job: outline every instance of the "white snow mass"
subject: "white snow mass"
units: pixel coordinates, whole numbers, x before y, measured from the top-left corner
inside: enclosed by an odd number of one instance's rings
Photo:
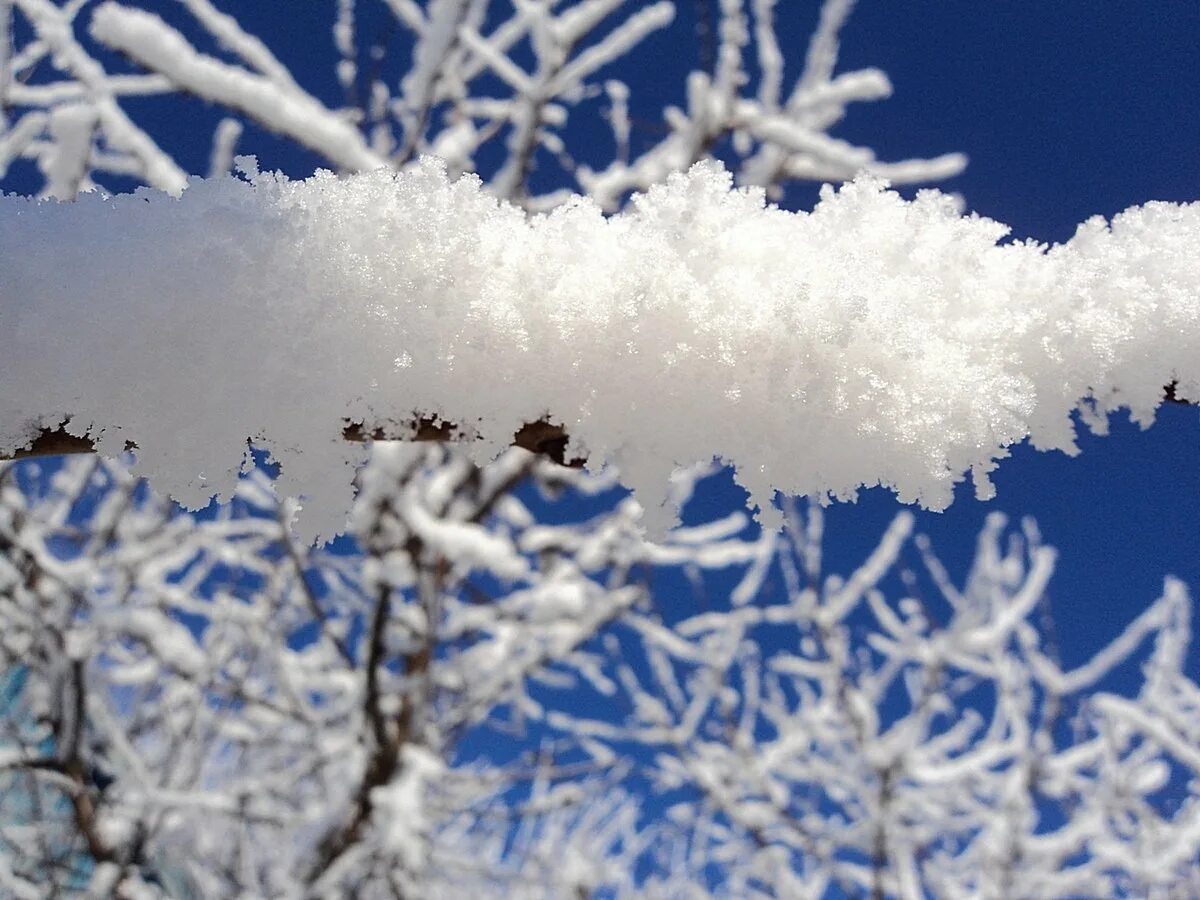
[[[909,202],[869,177],[823,194],[811,214],[769,207],[759,189],[735,189],[719,163],[700,163],[607,217],[587,198],[535,217],[486,193],[473,175],[451,180],[433,159],[410,171],[289,180],[242,160],[243,176],[191,180],[180,199],[147,188],[121,196],[86,195],[68,204],[6,195],[0,204],[0,456],[61,423],[111,456],[136,443],[138,471],[186,505],[231,495],[250,439],[281,462],[281,491],[304,499],[303,536],[330,536],[343,528],[363,447],[342,438],[347,422],[393,431],[420,413],[455,423],[480,459],[493,457],[522,424],[546,417],[563,425],[590,467],[614,462],[647,509],[651,528],[670,524],[669,477],[673,467],[716,456],[732,464],[771,525],[773,490],[847,499],[862,485],[884,484],[905,501],[943,509],[965,472],[974,471],[979,494],[991,492],[985,475],[1016,441],[1075,453],[1072,411],[1082,404],[1094,425],[1120,405],[1148,425],[1168,382],[1182,398],[1200,399],[1200,205],[1149,204],[1087,223],[1063,246],[1001,242],[1007,226],[963,212],[955,198],[928,189]]]

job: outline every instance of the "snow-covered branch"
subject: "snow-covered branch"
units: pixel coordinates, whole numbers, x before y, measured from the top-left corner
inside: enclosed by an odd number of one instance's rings
[[[1149,896],[1197,882],[1196,794],[1167,811],[1159,804],[1167,784],[1194,778],[1196,685],[1182,674],[1192,604],[1180,582],[1167,578],[1162,597],[1089,663],[1067,676],[1058,671],[1048,633],[1037,625],[1054,556],[1027,522],[1023,540],[1012,540],[998,513],[987,521],[969,581],[962,588],[951,586],[923,540],[927,577],[918,578],[903,561],[912,525],[907,514],[896,521],[860,568],[846,577],[821,571],[821,509],[813,504],[805,517],[790,508],[787,530],[770,544],[770,558],[785,589],[770,597],[754,564],[741,571],[754,599],[679,619],[645,618],[635,623],[644,640],[636,654],[624,645],[617,679],[630,694],[631,717],[620,725],[559,719],[564,728],[609,741],[623,752],[655,758],[655,781],[674,821],[691,829],[685,858],[697,872],[722,859],[717,892],[736,897],[1107,896],[1123,893]],[[1146,658],[1144,685],[1136,696],[1117,696],[1095,688],[1115,665]],[[889,586],[898,571],[907,587],[898,597]]]
[[[905,513],[853,571],[826,571],[821,508],[785,503],[786,529],[755,534],[741,513],[693,525],[651,545],[638,534],[639,505],[619,498],[582,517],[576,500],[551,511],[563,486],[596,499],[614,484],[512,451],[482,470],[453,447],[378,445],[362,472],[352,526],[362,556],[301,546],[285,527],[293,505],[279,502],[261,470],[244,477],[232,504],[200,517],[178,512],[114,464],[80,457],[48,470],[27,463],[0,471],[0,890],[22,898],[73,886],[117,897],[334,896],[591,896],[973,896],[989,892],[1044,896],[1152,895],[1199,878],[1195,788],[1200,691],[1184,674],[1192,602],[1178,581],[1090,662],[1064,672],[1042,624],[1053,557],[1030,522],[1014,537],[999,514],[989,518],[966,584],[954,584]],[[647,583],[682,574],[715,602],[706,610],[649,593]],[[1109,692],[1110,671],[1143,662],[1141,689]],[[706,470],[675,476],[676,499],[685,503]]]
[[[388,165],[385,158],[371,151],[356,128],[299,87],[258,42],[251,45],[257,52],[242,51],[242,55],[261,66],[261,72],[251,72],[199,54],[179,32],[151,13],[109,1],[100,5],[91,16],[92,36],[166,78],[173,86],[246,115],[263,125],[315,150],[338,167],[349,170],[370,170]],[[250,40],[232,24],[218,33],[225,44],[239,49]],[[208,9],[207,4],[193,4],[196,9]],[[233,21],[223,16],[222,23]]]
[[[217,897],[240,893],[325,897],[376,884],[426,897],[530,875],[511,854],[514,842],[549,859],[573,846],[592,848],[570,869],[544,875],[564,893],[623,868],[622,859],[638,853],[631,802],[616,786],[623,768],[607,755],[594,760],[563,742],[503,766],[457,765],[458,746],[472,735],[521,747],[507,710],[537,723],[535,692],[543,680],[560,690],[575,670],[590,675],[597,663],[584,645],[646,593],[596,570],[598,543],[606,560],[641,543],[631,518],[611,517],[540,526],[512,489],[530,475],[550,491],[583,478],[517,449],[482,470],[444,447],[391,444],[376,448],[361,480],[354,524],[366,561],[297,545],[286,526],[293,506],[278,502],[262,472],[244,479],[233,502],[214,518],[188,516],[146,491],[122,466],[76,457],[51,474],[33,467],[0,470],[0,765],[0,859],[18,868],[0,872],[0,891],[27,882],[37,891],[87,883],[96,895]],[[536,528],[543,543],[536,556],[522,551],[523,534]],[[70,862],[73,875],[54,868],[54,855]]]
[[[24,15],[37,38],[21,52],[5,60],[8,71],[0,76],[0,109],[14,103],[50,106],[46,122],[49,140],[37,147],[25,139],[8,148],[8,154],[33,154],[46,178],[46,194],[68,199],[92,183],[85,177],[92,167],[116,166],[163,190],[175,193],[182,190],[187,176],[147,133],[133,123],[120,105],[117,97],[161,92],[161,79],[151,79],[136,86],[128,80],[114,84],[107,72],[77,41],[72,30],[78,3],[59,8],[50,0],[14,0],[13,7]],[[53,92],[45,99],[36,96],[23,98],[14,89],[22,76],[47,57],[83,92],[83,102],[71,98],[71,91]],[[116,153],[122,163],[105,164],[94,152],[94,133],[98,128],[107,147]],[[0,155],[0,171],[10,162]],[[3,36],[8,41],[10,23],[6,22]],[[0,10],[5,18],[12,16],[10,8]]]
[[[942,509],[968,469],[988,496],[987,474],[1017,441],[1074,453],[1073,410],[1095,423],[1121,405],[1147,425],[1170,382],[1178,399],[1200,396],[1200,277],[1190,249],[1200,238],[1200,206],[1156,203],[1085,223],[1067,244],[1001,243],[1006,226],[961,211],[955,200],[931,190],[907,202],[870,178],[824,194],[812,213],[791,213],[766,205],[761,190],[734,190],[720,166],[707,162],[654,188],[616,217],[581,199],[546,216],[531,216],[488,195],[475,178],[450,179],[433,160],[414,170],[293,181],[265,173],[193,182],[180,200],[149,193],[52,205],[14,197],[0,199],[0,292],[8,325],[0,336],[8,383],[0,405],[0,452],[11,453],[60,423],[113,456],[136,444],[139,468],[175,497],[195,505],[232,490],[250,438],[282,463],[284,491],[306,497],[305,528],[328,536],[342,530],[358,448],[342,439],[348,422],[370,433],[428,415],[457,425],[479,462],[496,455],[523,425],[547,418],[571,436],[566,456],[617,464],[661,528],[673,518],[661,505],[672,468],[715,456],[732,463],[762,511],[771,514],[773,491],[845,498],[862,485],[888,485],[903,499]]]
[[[692,271],[686,254],[710,250],[684,219],[741,203],[750,219],[770,220],[751,198],[723,200],[719,174],[704,168],[667,194],[683,201],[676,224],[653,225],[655,199],[608,223],[598,213],[711,154],[746,159],[738,177],[777,192],[789,178],[848,178],[862,171],[884,171],[871,151],[828,135],[851,102],[884,98],[892,88],[879,70],[836,73],[837,39],[851,4],[827,2],[804,67],[786,100],[772,2],[722,1],[715,70],[688,76],[688,114],[667,110],[672,136],[631,158],[629,90],[618,80],[605,80],[619,160],[600,175],[579,167],[562,133],[570,111],[596,92],[609,67],[675,18],[673,4],[590,0],[575,3],[391,2],[381,12],[412,35],[411,65],[395,83],[384,76],[388,49],[374,47],[370,66],[360,66],[363,6],[340,4],[333,25],[339,80],[353,108],[337,108],[304,87],[262,40],[208,0],[184,0],[190,31],[136,4],[15,0],[2,6],[0,173],[24,158],[37,161],[47,196],[68,198],[130,176],[175,195],[188,184],[182,171],[124,111],[124,101],[175,90],[227,109],[211,140],[210,175],[227,172],[245,120],[317,152],[341,173],[367,172],[362,181],[290,184],[259,177],[251,191],[232,181],[195,182],[180,207],[120,199],[122,223],[102,222],[109,201],[56,221],[77,262],[34,253],[25,269],[0,275],[0,314],[22,324],[5,332],[28,349],[64,309],[50,296],[58,287],[113,314],[94,348],[76,344],[66,369],[51,377],[18,364],[0,407],[0,456],[95,448],[112,456],[137,446],[140,464],[179,498],[195,504],[230,490],[248,439],[261,440],[285,463],[286,490],[305,495],[309,534],[340,531],[358,448],[338,434],[409,436],[408,423],[422,418],[453,425],[484,459],[538,427],[556,430],[550,451],[559,457],[621,462],[656,511],[649,484],[662,485],[671,466],[711,452],[742,463],[744,480],[762,463],[730,434],[699,434],[700,416],[669,440],[656,408],[627,410],[615,401],[621,385],[688,380],[696,369],[725,374],[778,315],[791,331],[812,304],[778,300],[751,316],[749,334],[721,337],[699,318],[763,287],[789,296],[808,287],[795,271],[773,286],[763,276],[741,284],[736,269]],[[938,505],[952,479],[1021,435],[1009,428],[984,440],[987,414],[968,429],[970,450],[943,454],[909,434],[898,468],[920,457],[921,474],[908,483],[869,463],[816,476],[824,461],[773,486],[757,478],[754,498],[767,510],[772,487],[841,493],[878,480]],[[199,411],[159,390],[160,405],[136,388],[160,363],[208,384],[210,413],[226,418],[221,435],[179,429],[164,409]],[[156,245],[136,246],[138,224],[112,250],[154,264],[85,273],[79,264],[109,250],[90,242],[84,218],[107,235],[144,215],[147,237],[177,213],[197,231],[165,229]],[[23,254],[45,210],[5,200],[0,250],[8,260]],[[270,372],[271,339],[312,348],[311,391]],[[593,197],[581,206],[565,188],[538,195],[528,184],[533,170],[557,160]],[[777,347],[770,372],[743,372],[753,382],[775,379],[793,364],[811,372],[830,352],[802,362],[811,342],[800,335],[794,346]],[[657,274],[640,262],[629,278],[609,279],[642,240],[653,236],[673,263]],[[388,221],[370,213],[376,246],[361,242],[346,202],[396,210],[397,189],[413,207]],[[825,421],[831,382],[814,390],[804,374],[785,391]],[[493,140],[504,145],[504,157],[483,181],[453,182]],[[961,169],[961,156],[890,169],[896,179],[943,177]],[[482,367],[496,387],[487,404],[459,404],[460,390]],[[775,436],[751,425],[751,402],[726,423],[763,449]],[[221,293],[237,317],[178,286],[184,272]],[[526,220],[485,193],[543,212],[567,203],[558,218]],[[755,384],[724,383],[725,402],[757,401]],[[616,381],[588,369],[602,351],[625,370]],[[183,270],[166,260],[202,232],[216,245],[188,248]],[[326,342],[325,326],[338,323],[355,349]],[[862,367],[846,385],[852,404],[865,398]],[[111,395],[90,398],[71,385],[80,376]],[[449,180],[418,157],[428,152],[445,159]],[[148,72],[116,71],[113,50]],[[925,483],[929,469],[949,466],[933,493]],[[528,328],[547,300],[556,307],[545,323]],[[295,280],[270,272],[303,259]],[[593,360],[574,351],[598,332]],[[760,72],[755,91],[747,55],[753,46]],[[298,457],[318,432],[326,449]],[[488,284],[482,261],[508,274]],[[134,309],[149,289],[157,312]],[[303,434],[281,422],[285,416],[308,423]],[[423,384],[435,368],[444,391]],[[40,379],[47,392],[29,394],[24,386]],[[593,278],[610,287],[591,300]],[[241,335],[229,342],[218,319]],[[401,182],[378,172],[402,168]],[[551,385],[581,387],[567,397]],[[173,435],[167,449],[154,431]],[[510,95],[494,96],[497,78]]]
[[[827,131],[843,118],[849,103],[878,101],[890,95],[893,88],[885,73],[875,68],[834,75],[838,52],[838,36],[854,3],[847,0],[831,0],[823,5],[818,27],[812,36],[804,68],[786,101],[782,96],[784,62],[774,31],[775,0],[755,0],[750,5],[754,23],[751,29],[746,2],[722,0],[718,30],[720,37],[715,72],[692,72],[687,81],[687,110],[670,107],[664,112],[671,134],[633,161],[618,159],[602,172],[579,171],[580,184],[604,209],[615,209],[630,191],[644,191],[673,173],[686,170],[730,139],[739,184],[763,186],[777,200],[787,179],[845,182],[865,172],[899,183],[918,183],[950,178],[964,170],[966,157],[955,152],[929,160],[908,160],[895,163],[879,162],[872,150],[829,137]],[[757,92],[751,93],[752,80],[747,73],[743,52],[752,41],[756,45],[759,75]]]

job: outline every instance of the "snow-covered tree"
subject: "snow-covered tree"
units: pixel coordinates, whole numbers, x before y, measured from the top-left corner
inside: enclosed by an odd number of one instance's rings
[[[340,896],[396,889],[409,896],[455,895],[472,883],[543,883],[547,876],[515,863],[513,821],[537,822],[531,849],[561,863],[560,850],[579,852],[581,871],[555,871],[554,878],[608,880],[635,851],[629,802],[610,792],[628,765],[606,753],[581,758],[578,743],[521,741],[524,719],[538,719],[531,685],[598,676],[601,665],[585,644],[648,592],[628,573],[598,569],[641,538],[615,514],[582,525],[540,526],[511,489],[535,467],[544,485],[565,486],[584,477],[516,448],[482,471],[438,446],[382,444],[363,473],[354,524],[364,553],[349,555],[299,545],[263,473],[244,478],[236,499],[214,517],[196,517],[151,494],[122,467],[80,458],[52,473],[10,466],[3,483],[3,668],[22,680],[5,723],[1,760],[14,797],[56,797],[38,814],[9,815],[3,825],[6,890],[36,896],[52,885],[71,887],[80,858],[94,862],[93,893],[153,885],[167,896]],[[503,766],[462,757],[468,737],[512,758]]]
[[[982,533],[972,573],[959,587],[903,514],[854,572],[824,570],[821,507],[787,505],[783,532],[755,530],[741,513],[675,531],[661,544],[640,537],[640,506],[602,481],[515,449],[481,470],[443,446],[384,443],[363,470],[352,522],[362,554],[298,544],[265,473],[247,475],[232,503],[195,516],[156,496],[122,467],[79,456],[60,467],[10,466],[0,489],[0,667],[20,678],[0,734],[0,888],[15,897],[85,889],[98,896],[171,897],[752,896],[1187,896],[1199,887],[1200,688],[1183,672],[1191,600],[1177,581],[1086,665],[1064,671],[1042,616],[1055,556],[1029,523],[1012,535],[998,513]],[[1142,688],[1131,696],[1102,689],[1109,671],[1143,659]],[[697,592],[681,603],[650,586],[675,580]],[[690,472],[674,480],[681,503],[705,472]],[[561,500],[566,489],[588,493],[599,511]]]
[[[1067,245],[1000,244],[1005,226],[964,213],[961,199],[929,190],[906,202],[884,184],[935,181],[962,170],[961,155],[887,163],[834,135],[849,103],[886,98],[892,86],[878,69],[837,72],[838,38],[854,3],[828,0],[797,71],[785,66],[772,0],[721,0],[707,64],[687,77],[685,107],[664,110],[664,137],[644,148],[630,138],[636,101],[615,64],[674,17],[671,3],[433,0],[337,1],[332,22],[343,102],[323,100],[234,17],[205,0],[154,3],[0,0],[0,170],[36,167],[43,197],[0,197],[0,456],[90,450],[105,454],[0,468],[0,890],[23,899],[83,892],[118,897],[809,896],[1046,896],[1194,894],[1198,883],[1200,694],[1183,670],[1190,602],[1178,581],[1085,667],[1063,670],[1042,614],[1054,557],[1029,525],[1013,536],[994,518],[962,587],[902,515],[853,573],[824,570],[821,507],[772,502],[775,488],[825,500],[877,483],[936,508],[968,470],[985,496],[993,461],[1028,435],[1044,448],[1074,448],[1073,410],[1097,424],[1121,404],[1149,423],[1167,385],[1176,400],[1200,395],[1199,208],[1156,203],[1084,225]],[[140,109],[162,95],[191,95],[221,109],[201,181]],[[667,531],[716,456],[737,464],[764,527],[739,514]],[[262,172],[236,146],[260,128],[309,149],[332,170],[301,182]],[[806,214],[771,207],[794,178],[851,182]],[[606,117],[612,154],[572,144],[569,119]],[[1106,689],[1114,666],[1144,661],[1144,686],[1133,696]],[[191,514],[154,490],[199,507],[218,494],[226,503]],[[353,541],[312,545],[345,529]]]

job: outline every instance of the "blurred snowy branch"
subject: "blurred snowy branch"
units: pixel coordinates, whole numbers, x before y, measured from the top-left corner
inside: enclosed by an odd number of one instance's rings
[[[710,896],[1181,896],[1198,888],[1200,689],[1183,674],[1191,600],[1176,581],[1107,648],[1081,667],[1063,671],[1041,618],[1054,557],[1029,523],[1015,536],[997,514],[988,521],[967,583],[957,588],[904,514],[853,573],[825,572],[821,509],[789,506],[785,531],[754,533],[741,513],[676,531],[663,545],[643,541],[633,500],[604,500],[595,513],[553,525],[535,519],[566,488],[600,500],[613,485],[514,450],[481,470],[450,448],[378,445],[363,472],[352,527],[362,555],[297,545],[265,474],[248,474],[232,504],[198,516],[179,512],[115,465],[80,457],[45,471],[30,462],[4,470],[0,487],[0,666],[10,683],[0,691],[0,892],[41,898],[57,888],[123,897],[443,897]],[[715,579],[734,586],[708,610],[663,603],[646,584],[687,575],[698,592]],[[1142,690],[1130,696],[1104,690],[1111,671],[1144,659]],[[675,477],[682,502],[705,472]]]
[[[1044,621],[1046,590],[1055,559],[1028,521],[1021,536],[1007,534],[1004,517],[994,513],[981,535],[972,573],[961,589],[950,582],[923,536],[915,539],[926,570],[921,581],[899,561],[910,545],[911,517],[899,516],[863,565],[846,578],[822,573],[820,508],[813,505],[803,517],[792,507],[785,532],[772,542],[786,587],[773,602],[761,598],[762,568],[748,567],[728,609],[692,615],[669,625],[641,620],[644,659],[622,652],[618,679],[631,693],[635,717],[618,728],[574,722],[579,734],[607,734],[617,747],[648,743],[657,750],[655,780],[668,797],[678,799],[670,818],[693,829],[688,858],[697,873],[714,860],[730,862],[723,888],[736,897],[1186,896],[1200,885],[1195,828],[1200,807],[1194,788],[1200,757],[1192,750],[1200,692],[1182,671],[1190,630],[1191,602],[1182,584],[1168,577],[1163,594],[1110,645],[1078,669],[1063,673]],[[1134,698],[1109,695],[1100,686],[1114,669],[1148,647],[1142,690]],[[882,588],[898,569],[907,589],[897,599]],[[1183,802],[1163,801],[1188,784]]]
[[[633,825],[614,784],[624,765],[608,756],[563,759],[563,742],[548,734],[533,757],[521,752],[508,766],[482,766],[460,758],[465,737],[490,733],[489,746],[512,745],[544,718],[530,692],[542,680],[560,691],[572,678],[591,677],[598,664],[585,642],[647,593],[636,581],[597,567],[611,563],[615,547],[641,545],[632,528],[609,515],[600,534],[587,523],[558,529],[538,524],[511,489],[532,472],[553,492],[582,477],[516,449],[483,470],[437,446],[380,445],[363,473],[354,525],[366,558],[296,545],[266,476],[256,471],[218,516],[190,516],[151,494],[120,466],[77,457],[52,474],[10,466],[0,475],[0,672],[19,672],[22,684],[1,721],[0,892],[22,895],[87,883],[96,896],[343,896],[361,886],[415,896],[462,896],[466,886],[534,876],[511,855],[522,841],[544,855],[565,840],[591,860],[583,874],[555,869],[538,879],[583,877],[592,871],[620,871],[621,846]],[[542,544],[535,555],[520,550],[531,530]]]
[[[487,179],[491,192],[535,210],[547,210],[571,196],[564,188],[537,195],[528,184],[536,166],[560,167],[607,210],[617,209],[623,198],[705,158],[716,150],[745,161],[734,165],[743,181],[777,190],[790,178],[848,180],[864,170],[902,183],[935,180],[958,174],[966,163],[962,155],[880,164],[871,150],[828,137],[850,103],[882,99],[892,92],[886,76],[876,69],[836,74],[837,38],[852,4],[843,0],[826,3],[803,70],[788,97],[783,98],[784,60],[774,32],[774,0],[723,0],[720,5],[720,45],[716,73],[694,71],[687,78],[687,110],[666,109],[669,137],[628,159],[628,134],[619,133],[629,91],[619,80],[596,80],[653,33],[672,24],[674,5],[664,1],[641,6],[621,0],[501,3],[494,0],[391,0],[370,11],[353,2],[339,2],[333,37],[339,56],[337,74],[346,105],[332,106],[304,87],[261,40],[207,0],[180,0],[190,20],[110,0],[98,5],[47,0],[6,0],[0,7],[0,111],[0,177],[14,158],[34,159],[44,173],[46,195],[70,197],[107,173],[128,176],[175,194],[185,187],[179,166],[121,111],[122,100],[185,91],[314,151],[340,172],[409,166],[423,153],[442,157],[452,173],[476,171],[475,155],[494,142],[505,156]],[[602,82],[609,99],[619,156],[599,173],[577,163],[566,127],[571,110],[597,93]],[[410,34],[409,69],[393,78],[395,41],[360,47],[360,21],[370,15]],[[114,72],[113,50],[137,64],[146,74]],[[752,45],[759,76],[755,93],[746,54]],[[212,50],[199,47],[184,31],[195,32]]]

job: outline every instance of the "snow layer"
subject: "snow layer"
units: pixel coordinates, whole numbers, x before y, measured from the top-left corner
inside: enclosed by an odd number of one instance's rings
[[[625,212],[608,218],[586,198],[533,217],[486,194],[473,176],[450,181],[435,160],[408,171],[290,181],[243,162],[244,178],[193,179],[179,200],[151,190],[61,204],[8,196],[0,204],[0,454],[26,445],[39,428],[65,422],[111,455],[136,442],[139,470],[187,505],[232,492],[249,437],[271,451],[284,468],[280,490],[305,497],[302,527],[307,537],[341,530],[364,449],[341,438],[346,421],[395,426],[422,412],[458,424],[481,458],[494,456],[521,424],[547,416],[563,424],[591,466],[615,462],[660,527],[672,519],[664,504],[672,467],[715,456],[732,463],[760,509],[770,511],[773,491],[848,498],[862,485],[883,484],[904,500],[942,509],[969,469],[986,497],[986,473],[1015,441],[1074,453],[1073,411],[1082,397],[1093,420],[1123,404],[1148,425],[1166,384],[1177,379],[1181,397],[1200,398],[1200,206],[1155,203],[1084,223],[1066,245],[1000,244],[1006,226],[962,211],[955,199],[930,189],[909,203],[872,178],[825,191],[813,213],[791,213],[768,206],[759,190],[734,190],[719,164],[705,162],[634,199]]]

